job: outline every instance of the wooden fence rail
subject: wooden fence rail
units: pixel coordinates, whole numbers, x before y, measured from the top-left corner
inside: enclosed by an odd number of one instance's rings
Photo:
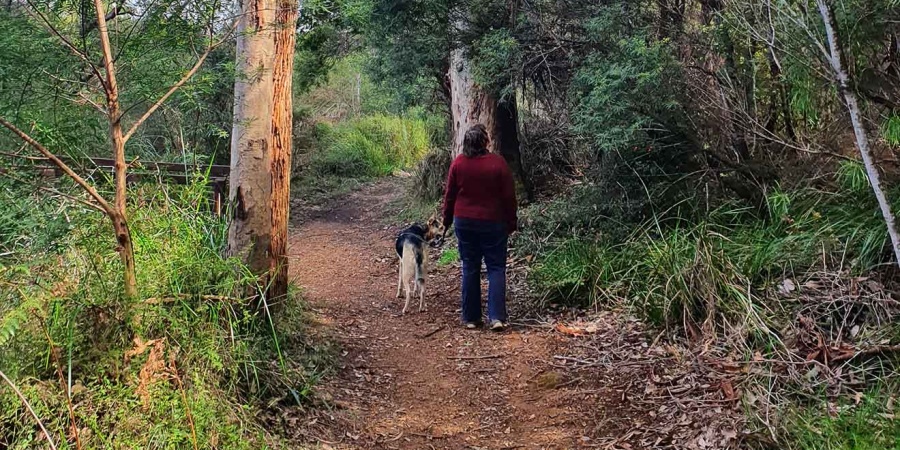
[[[132,183],[148,179],[163,179],[176,184],[186,184],[194,179],[194,175],[198,172],[207,174],[208,185],[211,190],[210,200],[212,209],[217,216],[223,213],[224,202],[227,195],[230,167],[222,165],[201,165],[147,161],[139,161],[131,164],[127,177],[127,182]],[[115,160],[106,158],[88,158],[83,160],[63,159],[66,163],[73,167],[82,167],[87,166],[110,173],[114,173]],[[15,168],[36,170],[46,177],[58,178],[64,175],[58,167],[38,162],[30,165],[20,165]],[[28,158],[33,161],[47,160],[45,158]]]

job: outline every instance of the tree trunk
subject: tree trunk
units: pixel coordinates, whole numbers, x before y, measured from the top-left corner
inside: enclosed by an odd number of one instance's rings
[[[864,123],[855,92],[853,91],[849,73],[846,68],[843,52],[840,44],[837,27],[831,6],[824,0],[817,0],[817,5],[825,27],[829,54],[826,55],[836,78],[838,89],[843,96],[849,112],[857,143],[866,171],[886,224],[888,233],[891,239],[897,264],[900,265],[900,235],[897,230],[895,218],[891,211],[889,203],[882,188],[879,171],[875,164],[874,157],[869,146],[867,131]]]
[[[240,258],[259,279],[259,284],[265,288],[268,301],[279,301],[287,294],[287,229],[290,193],[290,176],[292,136],[292,84],[295,35],[298,6],[296,0],[243,0],[242,13],[238,26],[234,119],[231,149],[230,203],[232,208],[232,221],[229,231],[228,255]]]
[[[253,273],[260,276],[262,285],[267,287],[269,280],[264,278],[269,273],[272,224],[271,204],[273,181],[271,168],[273,143],[272,134],[272,117],[274,98],[274,80],[272,74],[274,59],[273,23],[275,14],[274,0],[242,0],[241,13],[237,29],[236,56],[236,75],[234,97],[234,119],[231,140],[231,166],[229,182],[229,202],[232,209],[232,220],[229,230],[227,255],[241,259]]]
[[[296,0],[278,0],[279,4],[276,12],[275,49],[275,59],[273,72],[274,86],[274,96],[272,120],[273,145],[272,158],[272,193],[271,204],[272,224],[269,269],[271,281],[268,295],[270,299],[280,300],[287,295],[288,282],[287,235],[289,215],[292,143],[292,83],[298,4]]]
[[[123,136],[121,121],[122,116],[119,100],[119,94],[115,68],[109,36],[104,5],[102,0],[94,0],[97,16],[97,28],[99,32],[106,79],[103,84],[107,98],[109,128],[115,163],[115,199],[114,204],[115,214],[110,215],[118,244],[118,248],[124,267],[124,292],[126,297],[133,298],[137,296],[136,274],[134,252],[133,246],[127,222],[126,206],[127,200],[127,164],[125,154],[125,140]]]
[[[527,198],[531,198],[532,186],[524,176],[518,137],[518,120],[515,100],[498,100],[495,95],[483,89],[475,83],[463,50],[456,49],[451,52],[450,67],[450,86],[453,142],[452,151],[453,158],[461,154],[465,133],[473,126],[480,123],[485,126],[491,138],[490,150],[504,157],[514,174],[519,191],[523,192]]]

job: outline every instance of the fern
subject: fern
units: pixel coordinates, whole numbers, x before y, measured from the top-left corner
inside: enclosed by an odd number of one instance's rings
[[[37,297],[29,297],[23,302],[0,317],[0,347],[4,346],[12,340],[15,336],[27,322],[29,318],[33,316],[35,311],[40,309],[39,300]]]

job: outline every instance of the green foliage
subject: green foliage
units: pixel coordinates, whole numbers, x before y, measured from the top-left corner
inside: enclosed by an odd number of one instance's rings
[[[862,163],[855,161],[843,161],[840,165],[836,175],[837,182],[843,191],[852,194],[865,196],[871,192],[871,186],[869,182],[868,176]]]
[[[437,266],[449,266],[457,263],[460,261],[460,257],[459,252],[457,248],[450,248],[443,250],[437,262]]]
[[[332,26],[317,26],[307,32],[299,35],[295,57],[295,70],[293,80],[295,92],[306,93],[327,79],[328,72],[334,64],[334,55],[337,51],[338,31]]]
[[[35,1],[7,6],[0,11],[0,24],[6,31],[0,41],[0,114],[30,133],[49,149],[60,155],[110,157],[106,117],[90,105],[104,103],[104,94],[92,71],[37,19],[36,10],[90,61],[101,61],[98,33],[90,24],[94,22],[93,5],[64,2]],[[221,3],[217,1],[197,1],[176,6],[167,2],[142,6],[140,14],[120,14],[110,21],[110,35],[116,59],[117,78],[126,129],[182,77],[205,49],[209,38],[209,28],[225,29],[217,17]],[[205,66],[168,100],[165,107],[155,113],[128,142],[128,155],[157,160],[172,160],[204,163],[213,157],[228,154],[228,137],[221,134],[231,126],[231,108],[234,77],[232,51],[226,43],[210,54]],[[0,134],[0,144],[10,145],[16,141],[6,132]]]
[[[576,76],[573,89],[577,104],[573,112],[576,131],[590,138],[597,150],[606,152],[637,147],[643,149],[660,139],[671,138],[673,122],[680,115],[679,105],[674,97],[678,79],[677,64],[672,57],[673,48],[665,41],[649,42],[643,37],[633,37],[617,42],[613,52],[589,57]]]
[[[396,170],[410,167],[428,152],[430,144],[425,124],[420,120],[380,115],[374,115],[352,120],[333,127],[320,123],[319,140],[321,148],[312,155],[309,168],[313,177],[332,176],[347,178],[367,178],[390,175]]]
[[[78,404],[74,417],[85,448],[191,448],[195,432],[201,448],[281,448],[284,442],[261,426],[256,415],[265,404],[279,398],[291,403],[304,402],[318,378],[327,371],[333,351],[327,346],[310,345],[303,335],[307,330],[306,309],[297,295],[292,295],[278,319],[271,323],[253,312],[241,295],[253,280],[237,261],[221,258],[226,239],[226,223],[208,212],[206,182],[200,177],[187,187],[142,185],[132,192],[131,219],[141,299],[129,302],[122,295],[120,261],[109,232],[108,219],[91,210],[70,209],[67,214],[79,226],[60,238],[62,244],[55,249],[28,244],[9,265],[0,266],[0,368],[17,382],[54,436],[71,436],[66,397],[56,371],[71,372],[72,401]],[[0,388],[0,444],[15,449],[34,448],[33,421],[10,390]]]
[[[896,389],[871,389],[859,397],[859,402],[843,401],[838,404],[823,401],[810,407],[796,407],[788,413],[785,422],[783,439],[795,450],[875,450],[900,448],[900,423],[894,418],[896,393]]]
[[[900,115],[895,114],[891,114],[884,122],[882,130],[882,136],[889,145],[896,147],[900,146]]]
[[[473,74],[477,83],[481,86],[494,92],[501,97],[514,94],[512,81],[519,72],[522,62],[522,55],[518,42],[508,29],[499,29],[488,32],[475,41],[472,46],[471,65]]]
[[[0,211],[0,260],[30,248],[37,248],[54,251],[64,245],[63,237],[69,233],[75,225],[65,217],[67,213],[84,209],[81,205],[61,205],[43,201],[42,193],[22,186],[14,181],[4,179],[0,174],[0,204],[5,205]]]
[[[783,278],[825,264],[834,269],[849,269],[857,273],[866,273],[889,258],[887,234],[876,204],[870,195],[854,192],[826,193],[810,191],[791,194],[773,192],[768,199],[770,220],[758,220],[746,209],[724,206],[712,212],[707,220],[695,223],[674,217],[665,220],[655,219],[636,229],[625,239],[607,239],[604,234],[588,234],[571,230],[597,230],[618,225],[627,229],[627,224],[606,223],[598,216],[596,224],[560,221],[561,212],[531,216],[519,249],[524,252],[537,251],[541,254],[533,274],[536,287],[549,298],[585,305],[603,301],[626,301],[655,322],[675,325],[685,312],[699,324],[712,312],[716,320],[741,321],[747,309],[764,308],[761,298],[767,286]],[[576,199],[566,198],[557,201],[572,210],[573,218],[585,217],[585,211]],[[760,314],[766,320],[780,320],[784,318]],[[555,233],[543,234],[556,223]],[[536,238],[548,243],[534,244]]]
[[[395,111],[402,110],[414,105],[421,105],[424,99],[433,98],[449,68],[448,51],[451,45],[450,4],[447,0],[417,0],[413,1],[371,0],[373,4],[370,20],[362,30],[365,44],[373,51],[373,57],[367,67],[372,79],[392,88],[397,94],[398,106]]]

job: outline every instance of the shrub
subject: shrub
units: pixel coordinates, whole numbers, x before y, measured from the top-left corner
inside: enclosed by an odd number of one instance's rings
[[[451,161],[450,151],[445,148],[436,148],[426,154],[416,167],[414,171],[409,193],[411,197],[420,202],[427,203],[437,203],[442,197]]]
[[[428,133],[424,121],[394,116],[374,115],[352,120],[332,127],[320,125],[318,148],[311,157],[308,176],[314,177],[333,176],[348,178],[369,178],[389,175],[397,170],[410,167],[425,155],[430,145]]]
[[[784,314],[768,314],[765,299],[770,286],[785,278],[803,274],[808,270],[819,267],[865,273],[889,259],[887,234],[874,200],[858,191],[842,190],[837,193],[803,191],[792,194],[773,192],[768,199],[771,219],[759,219],[748,210],[733,206],[722,207],[710,213],[708,219],[692,222],[678,216],[663,219],[658,217],[639,226],[624,239],[610,239],[599,231],[609,224],[602,216],[593,223],[562,223],[570,229],[584,230],[575,234],[563,228],[556,237],[545,233],[548,225],[537,221],[540,232],[526,230],[520,251],[538,250],[540,255],[531,279],[546,298],[585,305],[603,301],[626,302],[656,323],[679,326],[683,317],[690,317],[696,324],[710,320],[715,324],[752,322],[749,329],[764,327],[768,321],[787,320]],[[561,200],[559,204],[569,204],[575,217],[584,217],[586,206],[571,200]],[[751,310],[764,311],[754,315],[746,314]],[[846,180],[857,179],[847,174]]]
[[[310,348],[299,336],[303,323],[303,304],[287,305],[285,315],[270,323],[255,315],[239,294],[252,280],[237,261],[221,258],[227,235],[224,221],[206,212],[206,184],[203,180],[185,187],[142,186],[132,190],[130,213],[141,299],[131,301],[122,296],[118,255],[105,217],[92,211],[70,209],[68,215],[78,226],[62,238],[63,246],[48,250],[32,246],[22,256],[0,267],[0,369],[16,382],[55,438],[72,438],[66,393],[70,388],[76,405],[74,417],[84,448],[191,448],[194,439],[223,448],[248,449],[281,447],[278,437],[265,430],[256,419],[257,408],[271,399],[286,396],[289,402],[302,401],[324,367],[321,359],[304,358]],[[33,420],[10,389],[0,388],[0,447],[20,450],[37,446]],[[284,351],[301,358],[283,359]]]

